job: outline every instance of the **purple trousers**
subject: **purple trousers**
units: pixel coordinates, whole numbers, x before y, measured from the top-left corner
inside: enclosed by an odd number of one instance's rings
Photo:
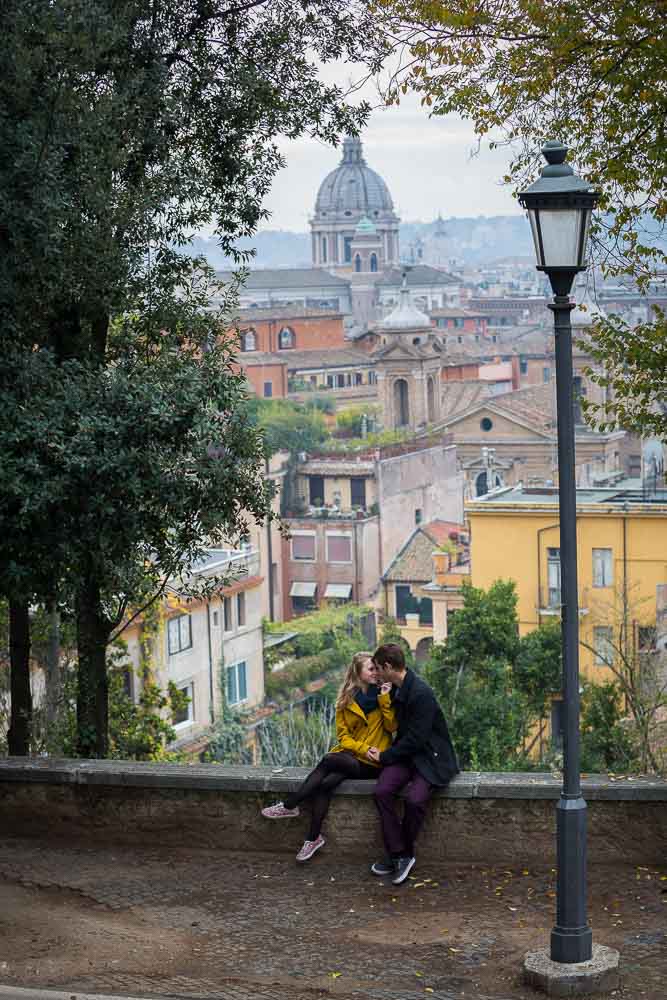
[[[435,787],[428,783],[412,764],[393,764],[382,768],[376,784],[374,798],[379,812],[386,851],[391,856],[413,856],[415,841],[423,823],[428,802]],[[397,811],[397,795],[406,785],[403,816],[401,820]]]

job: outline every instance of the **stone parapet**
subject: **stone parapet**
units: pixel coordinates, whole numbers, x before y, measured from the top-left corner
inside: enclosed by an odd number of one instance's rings
[[[132,844],[144,833],[162,845],[291,852],[305,832],[306,817],[277,824],[260,818],[259,809],[296,787],[306,773],[305,769],[161,764],[114,761],[8,758],[0,760],[0,817],[5,835]],[[560,780],[544,773],[491,773],[462,772],[447,789],[436,792],[420,842],[420,858],[483,862],[532,862],[555,856],[555,804],[560,794]],[[581,781],[588,804],[589,856],[596,861],[657,865],[667,855],[667,781],[649,778],[617,778],[590,776]],[[347,857],[365,859],[380,846],[378,821],[372,795],[374,782],[345,782],[337,792],[327,822],[326,835],[331,847]]]

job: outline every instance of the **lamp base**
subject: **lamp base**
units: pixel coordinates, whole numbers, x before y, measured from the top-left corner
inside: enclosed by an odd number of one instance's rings
[[[526,984],[538,989],[550,996],[565,997],[606,993],[619,987],[619,966],[620,956],[617,950],[594,943],[591,960],[574,964],[555,962],[551,960],[548,950],[545,949],[527,954],[524,960],[523,977]]]

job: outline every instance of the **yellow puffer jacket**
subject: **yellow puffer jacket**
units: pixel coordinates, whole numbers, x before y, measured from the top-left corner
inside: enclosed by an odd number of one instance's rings
[[[378,708],[373,710],[366,715],[356,701],[352,700],[344,709],[338,709],[336,713],[337,742],[330,752],[350,751],[361,761],[379,767],[367,758],[366,753],[370,747],[375,746],[381,751],[390,748],[392,741],[392,733],[396,732],[397,724],[394,708],[391,703],[390,693],[378,695]]]

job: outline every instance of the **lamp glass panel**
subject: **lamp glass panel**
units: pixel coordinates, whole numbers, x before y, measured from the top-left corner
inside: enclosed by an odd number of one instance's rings
[[[539,234],[539,210],[533,209],[527,212],[531,228],[535,249],[535,253],[538,265],[542,267],[544,263],[542,249]]]
[[[543,267],[575,267],[580,266],[580,234],[583,216],[589,214],[576,208],[546,209],[539,209],[539,223],[544,253]]]
[[[579,262],[579,266],[584,266],[586,261],[586,254],[592,215],[592,209],[585,208],[587,209],[580,209],[581,221],[581,226],[583,226],[583,239],[581,242],[581,258]]]

